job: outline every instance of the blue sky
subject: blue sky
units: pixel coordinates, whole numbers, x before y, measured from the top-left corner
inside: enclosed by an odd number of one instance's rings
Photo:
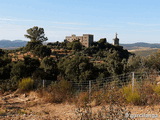
[[[51,42],[58,41],[63,41],[66,36],[73,34],[79,35],[86,34],[94,34],[95,42],[101,38],[107,38],[108,42],[112,43],[112,40],[117,32],[121,43],[149,42],[150,43],[160,43],[160,0],[0,0],[0,39],[17,40],[15,39],[28,40],[23,36],[26,34],[26,30],[34,26],[43,27],[46,35]]]

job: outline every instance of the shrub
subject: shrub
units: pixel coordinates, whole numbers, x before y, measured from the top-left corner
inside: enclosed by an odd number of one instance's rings
[[[141,90],[140,94],[141,98],[141,105],[151,105],[159,103],[159,98],[160,96],[159,96],[156,94],[155,93],[153,89],[154,89],[154,84],[153,86],[151,82],[146,82],[144,83],[143,83],[139,90],[140,92]]]
[[[61,81],[52,83],[49,87],[42,91],[44,92],[39,94],[42,94],[39,96],[42,96],[46,102],[56,103],[60,103],[64,102],[68,100],[69,101],[71,97],[72,93],[72,87],[71,83],[67,82],[69,81],[62,80]]]
[[[23,92],[27,91],[25,92],[32,90],[33,88],[34,83],[33,79],[29,78],[23,78],[19,83],[19,90],[21,91],[25,91]]]
[[[153,88],[154,92],[159,95],[160,95],[160,85],[154,85]]]
[[[87,105],[89,102],[89,96],[88,92],[80,92],[78,95],[78,96],[77,100],[78,98],[77,103],[78,106],[83,106],[83,107]]]
[[[5,93],[3,92],[9,91],[13,91],[17,90],[18,86],[18,82],[16,80],[12,79],[10,79],[6,80],[0,81],[0,92]]]
[[[115,88],[110,90],[105,91],[104,97],[105,103],[109,104],[113,103],[112,104],[120,103],[118,104],[123,104],[125,102],[124,97],[122,94],[122,93],[121,89]]]
[[[123,87],[122,90],[124,96],[127,102],[130,103],[137,105],[140,103],[140,99],[141,99],[140,95],[137,89],[134,89],[134,91],[132,91],[132,86],[130,85]]]

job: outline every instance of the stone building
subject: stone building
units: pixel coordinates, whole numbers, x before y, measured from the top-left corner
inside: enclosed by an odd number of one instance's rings
[[[113,40],[113,45],[118,46],[119,46],[119,38],[117,38],[117,34],[118,35],[116,32],[115,38]]]
[[[78,36],[74,35],[70,36],[66,36],[65,40],[69,42],[71,42],[75,40],[79,40],[83,46],[87,47],[91,46],[92,42],[93,44],[94,36],[90,34],[83,34],[83,36]]]

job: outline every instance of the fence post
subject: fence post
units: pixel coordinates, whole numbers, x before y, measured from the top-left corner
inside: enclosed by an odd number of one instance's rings
[[[92,84],[90,79],[89,84],[89,103],[91,100],[91,93],[92,85],[91,87]]]
[[[45,86],[45,80],[43,78],[43,89]]]
[[[135,74],[136,73],[132,72],[132,94],[134,92],[135,80]]]

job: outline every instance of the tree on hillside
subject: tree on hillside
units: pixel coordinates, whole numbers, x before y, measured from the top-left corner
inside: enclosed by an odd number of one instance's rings
[[[34,27],[27,30],[27,33],[29,33],[24,35],[25,37],[30,39],[30,40],[27,44],[25,48],[25,51],[35,50],[36,47],[43,46],[42,42],[49,40],[47,39],[49,38],[45,37],[44,30],[43,28],[39,28],[36,26],[34,26]]]
[[[24,56],[24,63],[26,67],[26,74],[27,76],[31,76],[35,70],[39,68],[40,64],[40,61],[37,59],[26,56],[25,58]]]
[[[11,59],[6,57],[2,57],[4,58],[0,58],[0,67],[2,67],[6,66],[6,65],[11,63]]]
[[[11,66],[9,64],[3,67],[0,67],[0,80],[3,80],[1,79],[5,80],[10,78]]]
[[[40,68],[42,68],[47,75],[48,76],[44,79],[54,80],[58,79],[57,78],[58,71],[56,62],[55,61],[52,57],[46,57],[42,59]]]
[[[58,64],[58,67],[61,77],[65,78],[67,80],[72,80],[78,82],[80,82],[93,79],[94,75],[93,73],[94,69],[93,64],[89,62],[89,59],[88,58],[83,56],[76,55],[70,58],[67,58],[67,57],[63,59],[60,60]]]
[[[40,42],[41,43],[48,40],[48,39],[49,38],[45,37],[44,30],[43,28],[39,28],[36,26],[34,26],[34,27],[27,30],[27,33],[29,34],[24,35],[25,37],[30,39],[32,43],[33,42]]]
[[[38,47],[38,46],[42,46],[42,43],[40,42],[28,42],[25,48],[23,49],[26,51],[36,50],[34,49]]]
[[[29,76],[27,76],[26,65],[24,64],[25,63],[21,61],[17,63],[12,65],[11,74],[10,72],[11,79],[17,82],[21,79]]]
[[[5,53],[1,48],[0,51],[0,56],[3,56]]]
[[[146,58],[145,63],[145,67],[151,69],[149,70],[153,70],[160,71],[160,51],[157,51],[157,52],[147,57]]]
[[[11,64],[11,59],[4,57],[2,58],[0,58],[0,79],[4,79],[2,80],[6,79],[9,79],[10,78]]]
[[[107,58],[106,56],[105,61],[107,64],[107,68],[110,74],[113,75],[118,75],[123,73],[124,71],[124,63],[121,61],[125,60],[125,58],[121,59],[123,58],[120,58],[120,55],[118,51],[114,50],[112,52],[111,50],[109,54],[108,52]]]
[[[106,38],[102,38],[97,42],[99,43],[103,43],[103,44],[107,43],[107,39]]]
[[[34,49],[33,54],[41,58],[43,58],[47,56],[50,56],[51,54],[51,49],[46,46],[38,46]]]
[[[74,50],[78,51],[82,49],[82,44],[78,41],[80,40],[75,40],[72,42],[68,42],[67,44],[67,48],[71,50],[71,49]]]

